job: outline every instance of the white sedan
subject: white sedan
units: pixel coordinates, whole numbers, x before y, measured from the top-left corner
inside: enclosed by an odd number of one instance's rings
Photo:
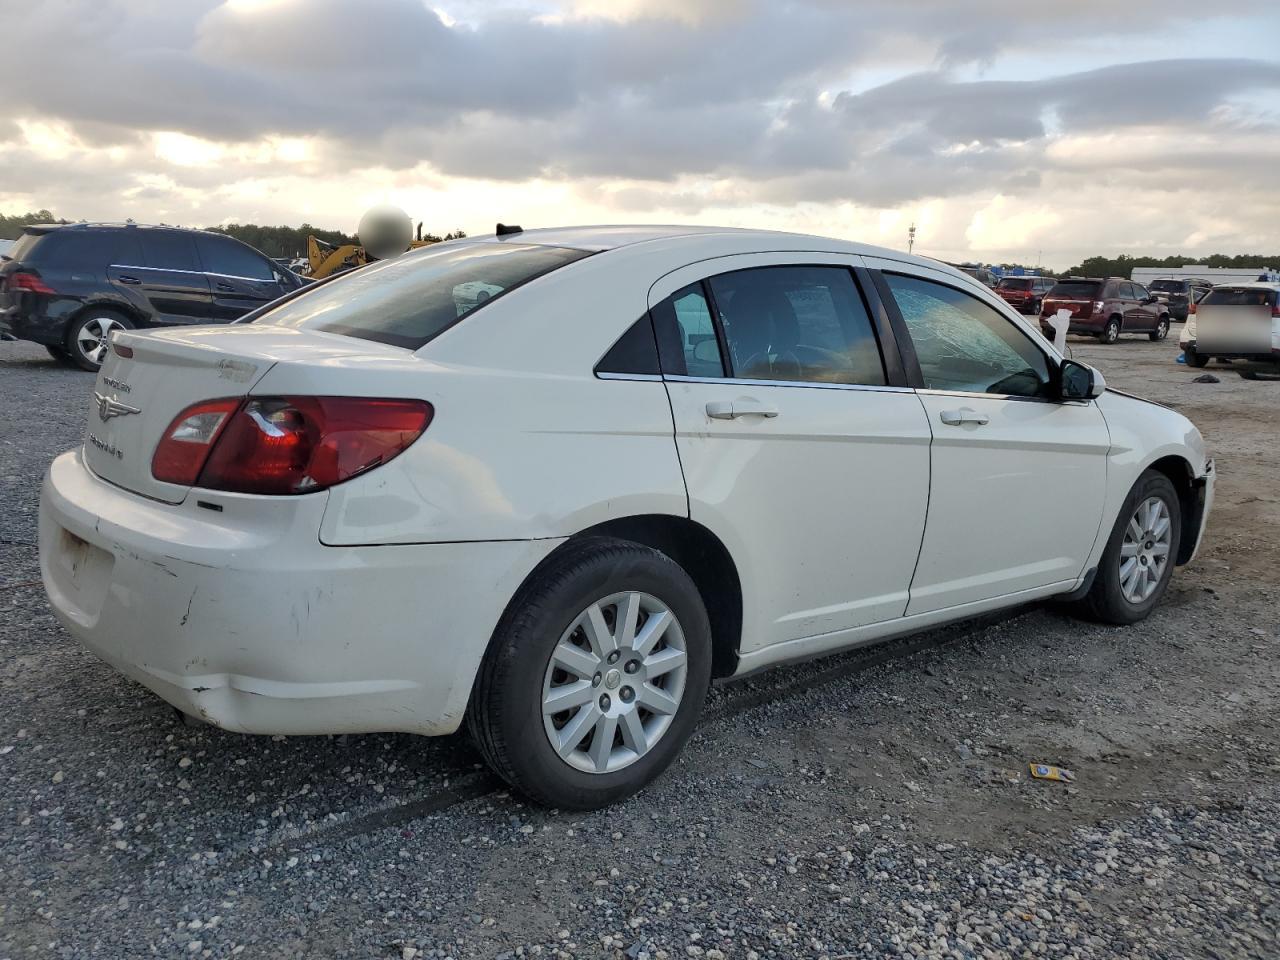
[[[466,723],[493,769],[530,797],[563,808],[595,808],[632,794],[670,764],[693,729],[710,680],[852,647],[1044,597],[1075,599],[1088,614],[1116,624],[1143,619],[1197,548],[1212,499],[1214,472],[1198,430],[1173,410],[1107,389],[1097,371],[1062,356],[985,286],[935,261],[822,237],[708,228],[611,227],[535,231],[435,245],[299,291],[233,326],[119,332],[97,382],[84,445],[54,460],[42,488],[40,547],[43,581],[57,616],[88,648],[186,713],[232,731],[278,734],[401,731],[442,736]],[[460,314],[455,291],[464,284],[495,292]]]

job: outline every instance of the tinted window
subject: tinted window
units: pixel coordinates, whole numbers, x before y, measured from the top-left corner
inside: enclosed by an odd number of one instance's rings
[[[711,278],[709,284],[724,332],[733,377],[748,379],[882,385],[887,381],[871,322],[849,270],[843,267],[787,266],[738,271]]]
[[[647,315],[631,326],[598,363],[596,369],[598,373],[660,375],[657,347],[651,321]]]
[[[175,231],[151,229],[138,229],[138,235],[144,260],[141,265],[157,269],[166,269],[193,272],[200,272],[201,267],[196,255],[195,247],[190,234]]]
[[[253,322],[320,330],[417,349],[465,316],[519,285],[589,255],[588,251],[568,248],[500,243],[471,243],[438,249],[426,248],[366,266],[314,287],[258,316]]]
[[[1142,284],[1132,283],[1130,285],[1133,298],[1139,300],[1144,300],[1148,298],[1149,294],[1147,290]]]
[[[48,261],[102,272],[106,266],[114,264],[138,265],[138,247],[133,231],[104,229],[72,230],[59,231],[50,236],[40,251],[40,257]]]
[[[1181,293],[1185,292],[1187,286],[1185,282],[1176,280],[1154,280],[1149,284],[1149,289],[1153,291],[1176,293]]]
[[[1058,281],[1049,292],[1051,297],[1067,299],[1097,299],[1101,292],[1102,281],[1078,280],[1080,281]]]
[[[1206,305],[1274,306],[1277,302],[1277,295],[1276,291],[1259,288],[1240,288],[1234,289],[1214,288],[1206,295],[1201,302]]]
[[[34,259],[35,248],[44,240],[45,234],[23,233],[4,254],[6,258],[14,260],[27,260]]]
[[[926,388],[1023,396],[1047,396],[1051,377],[1046,357],[1009,319],[974,297],[950,287],[914,277],[889,274],[884,275],[911,334]]]
[[[1028,290],[1032,289],[1033,283],[1031,279],[1023,278],[1004,278],[999,281],[998,287],[1002,289],[1019,290]]]
[[[684,375],[700,377],[723,377],[724,371],[720,351],[702,283],[698,282],[678,290],[653,309],[654,327],[657,334],[663,372],[672,375]]]
[[[274,280],[274,267],[262,256],[246,245],[229,238],[210,233],[197,233],[195,237],[196,246],[205,272],[257,280]]]

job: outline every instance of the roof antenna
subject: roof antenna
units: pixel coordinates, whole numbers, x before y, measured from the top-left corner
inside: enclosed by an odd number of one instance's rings
[[[500,237],[522,233],[522,228],[518,225],[507,225],[500,222],[496,226],[496,235]]]

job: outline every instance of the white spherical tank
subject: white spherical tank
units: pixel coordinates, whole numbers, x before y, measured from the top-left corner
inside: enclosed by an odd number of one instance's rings
[[[362,216],[358,228],[358,236],[366,254],[375,259],[385,259],[397,256],[407,250],[413,238],[413,227],[410,217],[402,210],[389,206],[380,206],[369,210]]]

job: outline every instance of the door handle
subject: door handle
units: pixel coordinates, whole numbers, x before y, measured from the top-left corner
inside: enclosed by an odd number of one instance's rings
[[[223,282],[216,282],[216,288],[221,291],[234,292],[235,289],[234,286]]]
[[[706,404],[706,411],[708,416],[713,419],[729,420],[752,416],[757,416],[765,418],[774,418],[778,416],[778,409],[772,406],[750,398],[741,398],[733,401],[711,401]]]
[[[117,279],[124,284],[133,285],[137,285],[142,282],[139,278],[129,275],[119,275]]]
[[[989,416],[975,411],[969,408],[962,408],[958,410],[942,410],[939,415],[942,422],[947,425],[956,425],[971,424],[984,425],[989,423]]]

